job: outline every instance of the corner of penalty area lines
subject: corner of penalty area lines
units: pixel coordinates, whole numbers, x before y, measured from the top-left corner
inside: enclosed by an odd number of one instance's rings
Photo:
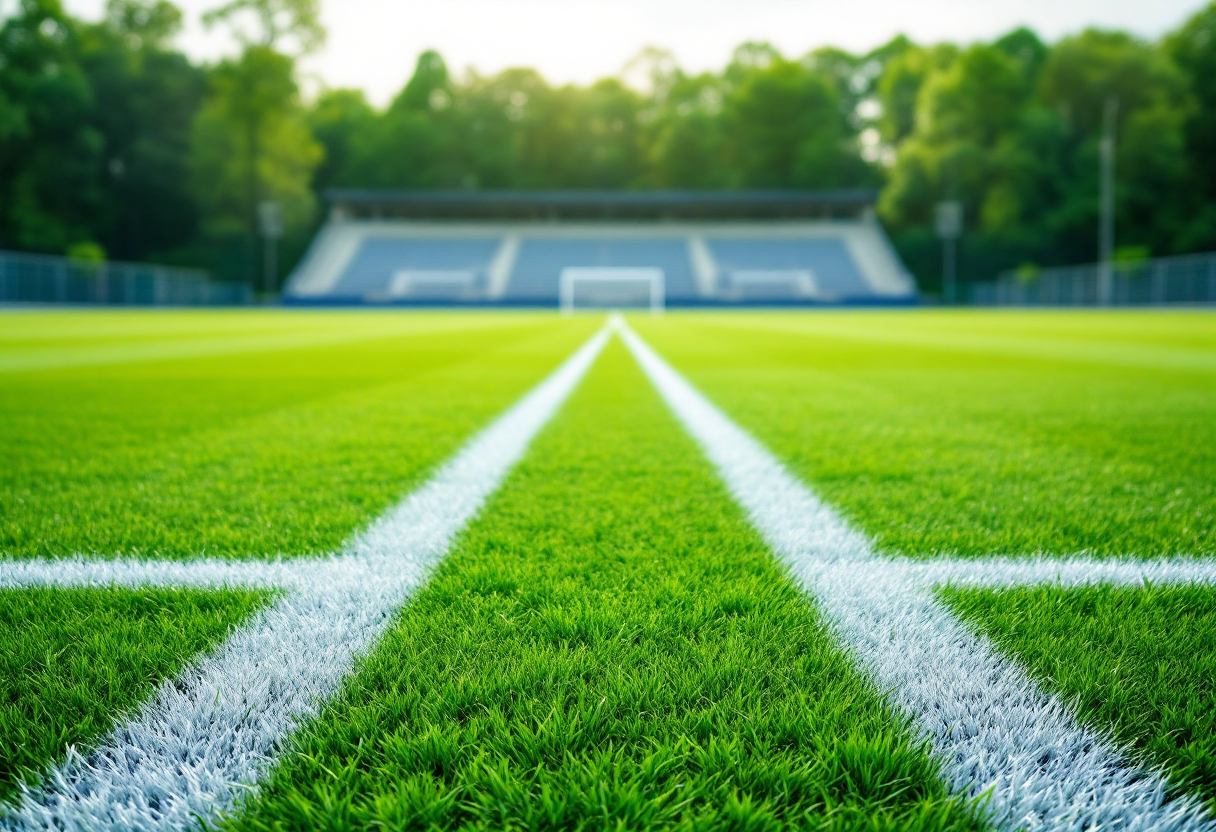
[[[71,754],[48,773],[42,785],[4,807],[0,829],[120,829],[186,832],[236,809],[248,793],[248,785],[264,779],[283,747],[283,740],[338,690],[355,665],[391,623],[393,611],[424,583],[431,567],[446,554],[457,534],[481,509],[594,364],[612,332],[606,325],[436,470],[429,479],[360,533],[341,555],[321,560],[287,559],[274,562],[226,561],[43,560],[38,562],[0,561],[0,586],[193,586],[256,585],[287,589],[289,594],[257,613],[180,676],[162,683],[156,694],[84,756]],[[183,769],[184,752],[191,764]]]
[[[948,784],[965,799],[985,801],[985,816],[999,829],[1115,828],[1214,832],[1216,825],[1202,804],[1190,795],[1176,795],[1160,772],[1143,767],[1110,739],[1081,723],[1069,705],[1044,689],[982,634],[966,627],[935,595],[940,582],[1016,584],[1023,580],[1051,582],[1064,575],[1083,585],[1086,569],[1074,559],[1070,566],[1039,557],[1030,568],[1008,558],[996,569],[979,569],[973,561],[952,558],[950,568],[926,568],[915,562],[878,556],[865,534],[846,523],[773,454],[696,389],[620,319],[612,325],[682,426],[697,440],[729,491],[774,553],[817,604],[832,631],[860,669],[895,709],[909,717],[917,732],[927,740]],[[1131,582],[1149,575],[1186,580],[1197,576],[1192,563],[1135,568],[1124,561],[1115,569],[1096,571],[1105,577]]]

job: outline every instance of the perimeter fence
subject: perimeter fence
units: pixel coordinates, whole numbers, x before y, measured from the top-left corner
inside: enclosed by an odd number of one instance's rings
[[[1216,304],[1216,253],[1148,259],[1132,263],[1115,263],[1111,265],[1109,306],[1186,305]],[[1046,268],[1032,272],[1023,270],[1002,273],[996,281],[970,284],[968,298],[971,304],[993,306],[1101,306],[1101,272],[1098,263],[1080,266]]]
[[[205,271],[149,264],[114,262],[88,262],[65,257],[0,251],[0,303],[31,303],[97,305],[182,306],[233,306],[250,304],[253,299],[250,287],[245,283],[212,281]]]

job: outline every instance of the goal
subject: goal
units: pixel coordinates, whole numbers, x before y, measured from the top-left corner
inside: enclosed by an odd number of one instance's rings
[[[664,271],[658,268],[611,268],[569,267],[562,270],[560,277],[560,303],[563,314],[570,314],[579,309],[602,309],[649,308],[652,314],[663,313],[665,302]]]

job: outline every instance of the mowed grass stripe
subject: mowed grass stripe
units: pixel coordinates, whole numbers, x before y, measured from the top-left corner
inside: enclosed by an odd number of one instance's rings
[[[529,325],[535,317],[524,314],[469,315],[436,313],[422,317],[375,310],[357,312],[317,313],[290,311],[258,312],[253,310],[188,312],[159,310],[142,312],[60,312],[4,317],[8,334],[0,340],[0,374],[97,367],[103,365],[241,355],[250,353],[338,347],[354,342],[445,334],[454,330],[507,328]],[[103,315],[118,320],[120,328],[97,322]],[[75,324],[74,330],[66,331],[56,322],[65,318]]]
[[[941,592],[944,601],[1019,661],[1027,665],[1041,682],[1075,707],[1091,725],[1133,750],[1133,755],[1166,772],[1172,787],[1202,796],[1210,812],[1216,815],[1216,636],[1216,588],[1148,586],[1132,587],[1033,587],[992,590],[945,587]]]
[[[649,343],[887,551],[917,558],[950,552],[968,556],[1039,553],[1153,556],[1216,552],[1216,404],[1214,372],[1071,361],[1075,351],[1105,351],[1111,342],[1130,352],[1178,342],[1196,349],[1211,341],[1210,315],[1069,313],[1011,315],[985,312],[954,316],[870,312],[839,316],[828,313],[777,316],[670,315],[661,320],[638,319],[632,324]],[[1005,353],[973,351],[964,342],[989,327],[1026,348]],[[889,344],[883,334],[896,331],[936,341],[932,348],[911,339]],[[1040,342],[1045,331],[1055,332],[1052,359]],[[962,333],[938,340],[937,331],[947,322]],[[842,324],[873,339],[839,336]]]
[[[0,802],[13,797],[20,782],[32,788],[48,765],[62,757],[71,745],[83,752],[128,711],[139,705],[162,680],[173,675],[198,653],[213,646],[270,598],[271,592],[233,589],[218,591],[162,589],[76,589],[40,588],[0,590]]]
[[[969,812],[948,796],[928,758],[831,643],[818,618],[744,521],[691,441],[680,431],[618,342],[613,342],[558,421],[545,433],[499,495],[349,683],[341,699],[308,728],[260,798],[228,825],[237,829],[374,828],[606,829],[611,828],[764,829],[789,827],[934,829],[975,827]]]
[[[390,506],[472,434],[547,374],[591,334],[598,322],[533,316],[515,327],[493,326],[493,316],[464,315],[466,326],[420,336],[410,333],[426,321],[407,313],[393,319],[402,337],[338,347],[27,374],[7,378],[0,391],[0,553],[18,556],[62,556],[76,553],[167,557],[291,555],[334,551],[358,528]],[[282,326],[278,316],[262,312],[269,330]]]
[[[949,352],[968,352],[1023,358],[1176,371],[1216,372],[1216,339],[1211,332],[1211,314],[1205,310],[1135,311],[1094,311],[960,310],[909,312],[903,311],[820,316],[769,314],[762,316],[716,316],[713,326],[783,332]]]

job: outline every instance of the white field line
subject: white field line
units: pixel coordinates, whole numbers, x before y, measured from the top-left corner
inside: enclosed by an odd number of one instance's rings
[[[248,583],[287,589],[277,601],[236,631],[224,644],[159,689],[154,699],[85,756],[74,753],[0,819],[0,830],[185,830],[234,810],[268,772],[289,733],[318,710],[389,624],[395,611],[425,579],[430,570],[583,377],[606,343],[608,331],[600,332],[522,400],[472,440],[421,487],[355,539],[343,556],[317,560],[222,564],[214,560],[184,563],[115,560],[92,563],[79,559],[0,564],[0,584],[225,586]]]
[[[77,556],[63,559],[0,559],[0,589],[43,587],[75,588],[112,586],[134,588],[148,586],[167,586],[187,588],[236,588],[240,587],[291,588],[299,581],[316,583],[315,575],[304,575],[307,570],[322,572],[333,566],[334,558],[321,559],[304,564],[291,560],[241,561],[221,559],[195,559],[184,561],[164,561],[128,558],[102,559]]]
[[[1056,558],[1036,556],[1027,558],[997,558],[975,559],[949,558],[920,561],[899,559],[889,562],[905,571],[908,580],[914,580],[930,588],[945,585],[996,588],[1042,585],[1070,587],[1103,585],[1126,586],[1151,585],[1216,585],[1216,560],[1183,557],[1164,559],[1122,559],[1079,556]]]
[[[999,829],[1216,830],[1201,804],[1190,797],[1167,794],[1164,776],[1135,762],[1104,735],[1082,724],[1069,705],[1041,690],[1025,670],[960,621],[934,595],[937,582],[1014,585],[1023,581],[1072,585],[1094,582],[1083,575],[1091,567],[1098,579],[1130,584],[1148,579],[1216,581],[1216,567],[1194,561],[1108,564],[1084,559],[983,562],[957,559],[944,562],[896,560],[877,557],[869,540],[850,526],[800,482],[767,450],[704,397],[617,318],[613,323],[657,390],[716,467],[730,492],[803,589],[815,598],[829,625],[876,685],[930,743],[953,790],[981,800],[976,804]]]

